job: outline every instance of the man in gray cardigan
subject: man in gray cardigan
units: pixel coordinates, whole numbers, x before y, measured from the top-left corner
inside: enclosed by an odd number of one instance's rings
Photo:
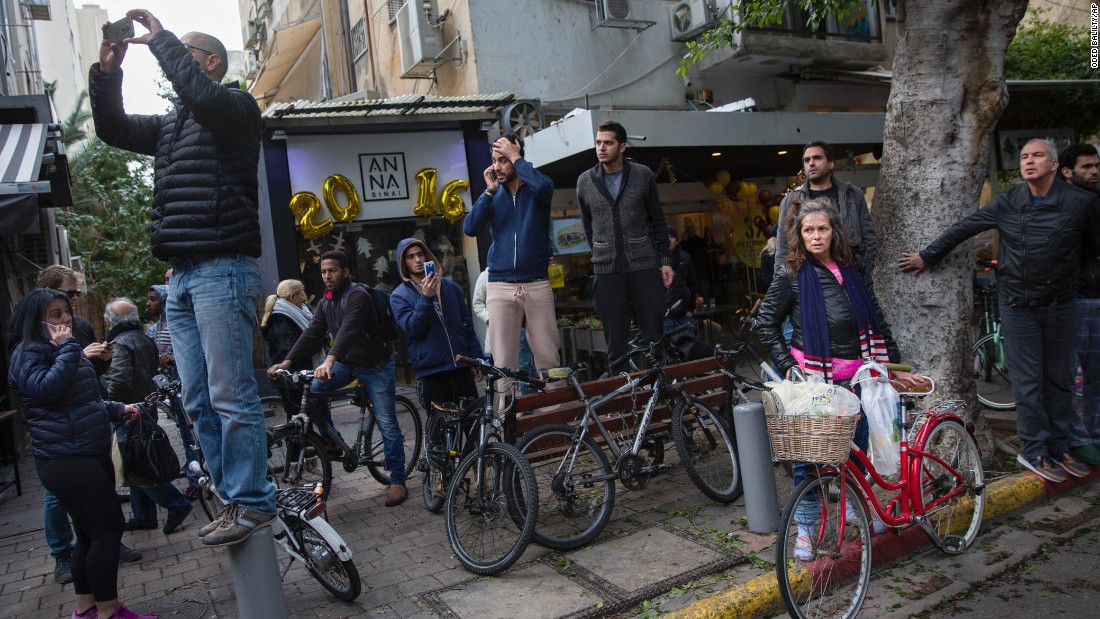
[[[673,281],[666,222],[661,208],[653,173],[645,166],[625,161],[623,155],[627,146],[625,129],[618,122],[606,121],[598,127],[596,138],[598,165],[579,176],[577,184],[577,195],[586,237],[592,249],[592,260],[595,279],[593,294],[596,311],[603,323],[609,362],[626,354],[632,316],[643,335],[653,342],[661,338],[665,306],[665,290]]]

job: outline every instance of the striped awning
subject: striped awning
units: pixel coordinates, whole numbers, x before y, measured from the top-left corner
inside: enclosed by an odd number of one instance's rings
[[[47,133],[45,124],[13,124],[9,125],[0,125],[0,183],[24,183],[39,180],[39,176]]]

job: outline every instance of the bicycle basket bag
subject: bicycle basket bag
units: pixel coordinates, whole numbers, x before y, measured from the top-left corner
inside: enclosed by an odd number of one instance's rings
[[[119,444],[123,465],[123,476],[129,484],[140,486],[152,486],[170,482],[178,476],[180,468],[180,462],[165,432],[156,422],[156,410],[141,402],[138,406],[139,414],[136,420],[130,424],[127,439]]]

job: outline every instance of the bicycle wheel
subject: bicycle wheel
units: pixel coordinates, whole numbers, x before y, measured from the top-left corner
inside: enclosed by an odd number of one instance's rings
[[[281,396],[266,396],[259,399],[264,415],[265,425],[269,431],[280,425],[288,423],[290,414]]]
[[[450,471],[453,467],[453,459],[447,452],[445,429],[445,420],[443,414],[429,414],[426,433],[425,448],[425,470],[422,483],[422,497],[425,508],[430,512],[435,513],[442,509],[446,499],[446,488],[450,475]]]
[[[212,489],[209,484],[199,486],[198,493],[198,500],[203,511],[211,523],[226,503]]]
[[[448,488],[445,517],[448,538],[455,555],[467,570],[479,575],[495,575],[510,567],[524,552],[529,542],[537,520],[533,516],[521,520],[519,525],[512,516],[518,508],[523,514],[536,514],[538,507],[538,489],[531,467],[516,447],[502,442],[492,442],[485,446],[484,460],[479,460],[476,450],[460,463]],[[484,471],[479,486],[478,470],[481,463]]]
[[[847,619],[857,616],[867,592],[871,573],[871,526],[862,499],[853,483],[845,480],[849,511],[839,500],[841,477],[835,472],[804,480],[790,497],[779,524],[779,535],[776,548],[776,574],[780,590],[790,616],[797,619],[809,617]]]
[[[395,396],[395,414],[404,441],[405,471],[406,478],[414,469],[420,456],[422,444],[422,423],[417,407],[404,396]],[[373,416],[370,421],[364,438],[360,463],[365,465],[369,473],[378,483],[388,486],[391,482],[389,474],[385,466],[382,437],[377,425],[377,421]]]
[[[940,548],[951,555],[961,553],[974,543],[980,529],[984,507],[984,473],[978,449],[974,439],[958,421],[951,419],[940,419],[932,427],[923,443],[913,447],[914,451],[935,456],[943,463],[922,454],[917,459],[913,471],[919,471],[919,481],[921,485],[921,506],[941,539]],[[950,492],[961,486],[963,490],[951,498],[944,499]],[[957,472],[962,479],[958,479],[952,472]]]
[[[1010,380],[1004,365],[1004,358],[1003,343],[996,340],[998,334],[989,334],[975,342],[972,350],[973,370],[977,391],[977,396],[981,404],[987,408],[995,410],[1011,410],[1015,408],[1014,397]]]
[[[362,582],[353,560],[341,560],[336,551],[310,521],[301,519],[291,513],[284,513],[282,519],[288,530],[288,534],[294,535],[299,541],[307,570],[322,586],[340,600],[351,602],[361,594]]]
[[[331,489],[332,471],[330,458],[319,437],[309,431],[301,436],[296,426],[286,426],[268,434],[268,475],[278,488],[299,487],[313,488],[317,483],[321,483],[323,489],[322,500],[326,500]]]
[[[736,452],[728,428],[709,407],[700,402],[683,399],[674,407],[671,418],[672,434],[681,462],[693,483],[707,496],[720,503],[730,503],[742,494],[742,487]]]

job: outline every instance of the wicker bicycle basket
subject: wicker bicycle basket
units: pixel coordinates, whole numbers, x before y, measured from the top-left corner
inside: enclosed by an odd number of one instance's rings
[[[841,417],[827,416],[782,415],[782,404],[773,396],[765,398],[765,419],[774,462],[791,462],[840,466],[848,457],[851,447],[851,440],[861,415]],[[765,392],[765,396],[771,396],[771,392]]]

